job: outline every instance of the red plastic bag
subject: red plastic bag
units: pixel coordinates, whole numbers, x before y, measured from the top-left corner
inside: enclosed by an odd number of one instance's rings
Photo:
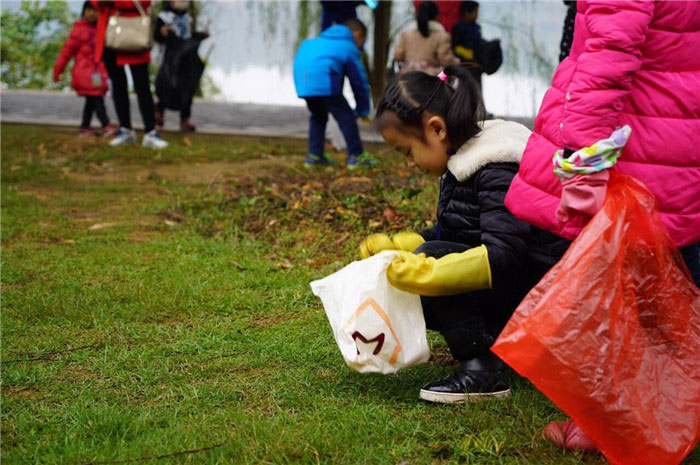
[[[584,229],[561,260],[524,299],[491,349],[520,374],[528,378],[587,433],[612,464],[679,464],[700,438],[700,292],[692,282],[689,272],[660,219],[653,196],[638,180],[612,172],[605,204]]]

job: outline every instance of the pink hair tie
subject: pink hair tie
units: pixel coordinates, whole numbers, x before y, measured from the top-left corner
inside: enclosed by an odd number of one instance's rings
[[[437,76],[442,82],[446,82],[448,76],[446,75],[444,71],[441,71]]]

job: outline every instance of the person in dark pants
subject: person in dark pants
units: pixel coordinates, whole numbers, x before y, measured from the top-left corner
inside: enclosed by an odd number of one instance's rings
[[[87,0],[83,6],[81,19],[75,22],[68,38],[63,46],[54,66],[53,77],[55,82],[59,82],[61,74],[70,60],[75,57],[75,62],[71,75],[71,84],[78,94],[85,97],[85,101],[79,135],[84,137],[97,135],[91,127],[92,116],[95,112],[102,126],[102,135],[106,137],[114,135],[119,127],[114,124],[110,124],[104,104],[103,96],[108,89],[108,80],[106,68],[102,62],[95,59],[95,33],[98,16],[98,10]]]
[[[366,117],[369,113],[369,87],[366,73],[360,62],[360,50],[366,38],[367,31],[365,25],[357,19],[349,19],[342,25],[331,26],[317,38],[304,40],[295,57],[293,71],[296,90],[299,97],[305,99],[310,112],[309,147],[304,166],[329,165],[335,163],[324,150],[325,140],[325,131],[329,112],[337,120],[346,142],[348,153],[346,166],[350,169],[375,166],[378,162],[363,150],[355,117]],[[342,94],[345,75],[349,77],[357,105],[355,111],[352,110]]]
[[[168,44],[177,44],[194,38],[201,39],[209,37],[209,31],[199,32],[195,30],[194,18],[189,11],[192,5],[190,1],[170,1],[164,2],[163,9],[158,15],[154,32],[154,40],[161,44],[161,57],[166,57]],[[196,126],[190,122],[192,99],[190,98],[180,106],[180,129],[184,132],[191,132],[196,130]],[[162,127],[164,123],[164,117],[166,106],[162,101],[157,101],[155,109],[155,118],[156,126]],[[161,58],[161,67],[163,60]],[[157,93],[158,88],[156,84]]]
[[[151,92],[148,66],[150,62],[150,50],[139,52],[124,52],[110,49],[105,47],[105,34],[109,17],[117,13],[127,17],[140,15],[138,8],[133,1],[120,0],[112,2],[92,2],[100,8],[96,40],[96,58],[103,60],[112,83],[112,93],[115,107],[119,120],[121,128],[116,137],[109,142],[110,146],[130,145],[136,142],[135,132],[132,128],[125,66],[129,65],[140,111],[144,124],[144,134],[142,145],[149,148],[160,149],[167,147],[168,143],[162,139],[155,127],[154,104]],[[140,5],[147,14],[150,4],[150,0],[139,0]]]

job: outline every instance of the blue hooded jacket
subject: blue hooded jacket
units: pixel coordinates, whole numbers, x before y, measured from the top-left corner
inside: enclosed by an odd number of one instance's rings
[[[321,97],[342,94],[344,81],[344,76],[348,76],[357,105],[355,111],[360,116],[366,116],[369,112],[369,85],[365,71],[360,61],[360,52],[354,42],[351,29],[343,25],[334,25],[327,29],[318,37],[303,41],[295,57],[293,71],[297,94],[300,98],[311,97]]]

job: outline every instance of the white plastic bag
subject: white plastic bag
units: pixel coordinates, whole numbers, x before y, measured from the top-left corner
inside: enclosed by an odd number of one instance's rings
[[[430,352],[426,336],[426,327],[419,296],[395,288],[387,281],[386,270],[397,254],[392,251],[384,251],[367,259],[353,262],[337,272],[322,279],[310,283],[313,293],[321,299],[333,331],[336,341],[347,364],[356,371],[363,373],[377,372],[385,374],[394,373],[402,368],[427,362]]]

